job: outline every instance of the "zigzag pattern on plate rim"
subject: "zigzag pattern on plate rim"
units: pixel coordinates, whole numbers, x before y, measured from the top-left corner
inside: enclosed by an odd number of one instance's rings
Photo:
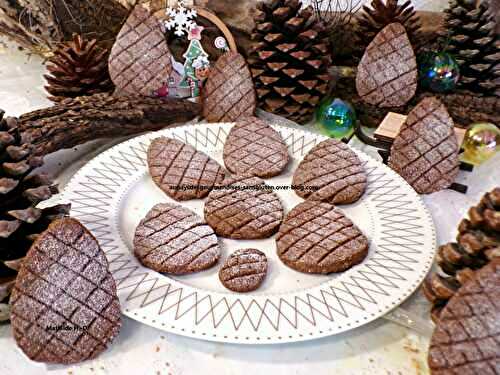
[[[121,250],[109,227],[109,205],[114,193],[121,191],[125,180],[146,166],[145,159],[149,134],[138,139],[128,140],[129,152],[124,152],[117,148],[106,151],[113,163],[101,161],[100,168],[94,167],[95,176],[84,175],[91,183],[79,183],[79,189],[73,191],[80,198],[72,198],[73,212],[97,237],[106,253],[121,296],[124,304],[134,301],[139,303],[138,310],[155,307],[160,321],[163,314],[170,312],[176,325],[160,324],[164,329],[182,334],[219,341],[240,342],[239,331],[243,325],[250,327],[257,335],[248,342],[281,342],[293,337],[294,341],[324,336],[359,326],[380,316],[394,308],[413,292],[423,279],[433,259],[433,252],[422,261],[422,242],[425,220],[432,222],[429,213],[424,209],[426,217],[420,217],[414,213],[413,202],[400,187],[406,183],[397,175],[387,176],[388,168],[377,164],[369,156],[362,157],[368,177],[368,187],[365,195],[370,195],[377,208],[384,226],[374,255],[365,262],[363,268],[350,273],[348,278],[322,284],[308,291],[272,295],[238,296],[195,289],[143,268],[129,255]],[[221,145],[229,132],[221,125],[212,124],[204,128],[198,125],[194,127],[170,129],[170,135],[193,146],[214,147]],[[301,157],[322,138],[308,139],[305,133],[297,137],[296,130],[277,128],[291,132],[282,135],[292,154]],[[415,265],[425,261],[423,269],[414,283],[402,292],[402,296],[388,305],[379,307],[376,314],[367,311],[380,303],[376,296],[392,296],[400,287],[400,282],[409,282],[405,273],[412,272]],[[220,335],[195,329],[208,323],[213,330],[228,324],[234,329],[234,336]],[[161,326],[156,320],[142,316],[133,308],[129,309],[125,306],[125,314],[153,325]],[[291,333],[276,338],[258,334],[260,330]],[[365,316],[351,323],[344,322],[354,310]],[[321,319],[332,323],[328,330],[314,331]],[[190,319],[193,330],[180,329],[182,319]],[[308,335],[289,330],[313,330]],[[435,236],[432,230],[432,248],[435,248]],[[421,220],[423,224],[414,224],[413,220]]]

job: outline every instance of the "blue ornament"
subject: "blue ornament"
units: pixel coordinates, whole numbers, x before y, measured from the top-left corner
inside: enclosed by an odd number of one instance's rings
[[[327,98],[321,102],[319,107],[316,112],[316,120],[318,129],[324,134],[330,137],[341,138],[351,135],[354,130],[354,126],[356,122],[356,115],[354,110],[351,105],[338,98],[333,99]]]
[[[454,58],[449,53],[443,52],[424,53],[419,62],[419,77],[421,86],[434,92],[442,93],[453,90],[456,86],[460,77],[460,72],[458,64]]]

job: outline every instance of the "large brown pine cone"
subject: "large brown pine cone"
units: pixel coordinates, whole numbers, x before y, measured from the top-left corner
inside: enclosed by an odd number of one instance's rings
[[[411,1],[400,2],[397,0],[371,0],[371,7],[365,5],[357,17],[357,32],[358,41],[363,50],[374,38],[378,33],[388,25],[392,23],[400,23],[405,27],[412,45],[415,50],[419,49],[422,41],[420,20],[415,11]]]
[[[452,0],[448,9],[445,10],[446,16],[446,29],[448,33],[447,38],[449,42],[447,49],[456,56],[460,69],[461,77],[459,83],[460,87],[475,92],[500,97],[500,35],[496,29],[495,15],[489,9],[488,1]]]
[[[253,43],[250,52],[249,63],[256,89],[259,104],[262,109],[285,117],[302,124],[311,120],[315,109],[322,98],[327,93],[329,78],[328,69],[331,64],[331,55],[327,27],[315,19],[311,8],[301,9],[302,3],[298,0],[273,0],[257,5],[255,20],[256,25],[252,35]]]
[[[43,158],[31,155],[34,148],[31,144],[23,143],[17,129],[17,120],[13,118],[3,118],[3,112],[0,111],[0,311],[5,311],[12,285],[21,262],[37,235],[44,231],[53,220],[67,214],[69,210],[69,205],[60,205],[41,209],[36,206],[40,203],[48,199],[57,192],[57,188],[52,182],[48,176],[34,172],[39,167],[43,164]],[[8,319],[8,314],[0,313],[0,321]]]
[[[73,98],[98,93],[111,91],[114,87],[109,76],[108,69],[108,51],[99,47],[96,40],[86,41],[79,35],[74,34],[72,41],[61,43],[60,47],[54,51],[54,56],[49,59],[47,67],[48,74],[43,75],[47,81],[45,88],[50,95],[49,99],[55,102],[59,102],[67,98]]]

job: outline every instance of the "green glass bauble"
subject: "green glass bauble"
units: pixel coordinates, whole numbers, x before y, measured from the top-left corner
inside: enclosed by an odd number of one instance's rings
[[[470,126],[465,135],[463,146],[464,152],[462,160],[475,165],[479,165],[493,156],[496,152],[500,150],[500,130],[494,124],[488,123],[477,123]]]
[[[318,129],[324,134],[330,137],[341,138],[351,135],[354,129],[354,126],[356,122],[356,115],[354,110],[351,105],[338,98],[333,99],[329,98],[322,101],[316,112],[316,120]]]
[[[419,79],[422,87],[438,93],[447,92],[453,90],[456,86],[460,77],[460,72],[458,64],[454,58],[449,54],[445,52],[424,53],[419,59]]]

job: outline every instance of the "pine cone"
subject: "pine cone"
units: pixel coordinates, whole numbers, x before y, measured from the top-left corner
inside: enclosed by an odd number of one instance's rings
[[[49,99],[55,102],[59,102],[66,98],[72,98],[104,92],[108,92],[113,89],[113,85],[109,76],[108,67],[108,51],[100,48],[97,44],[97,40],[86,41],[79,35],[74,34],[72,41],[63,44],[54,52],[54,56],[48,60],[47,69],[49,73],[44,76],[48,83],[45,87],[46,91],[50,94]]]
[[[386,0],[386,3],[382,0],[371,0],[371,8],[365,5],[357,18],[357,28],[356,32],[358,37],[358,41],[361,46],[363,51],[366,47],[383,28],[392,23],[400,23],[405,27],[411,43],[416,52],[420,47],[422,38],[421,33],[421,27],[420,20],[413,7],[411,1],[406,1],[402,4],[399,4],[398,0]]]
[[[3,112],[0,110],[0,322],[7,314],[2,314],[9,297],[11,288],[21,262],[37,235],[45,230],[53,219],[66,215],[69,211],[69,205],[60,205],[41,209],[36,207],[39,203],[48,199],[57,192],[57,188],[46,175],[31,173],[43,164],[43,158],[32,155],[33,146],[22,142],[17,127],[18,123],[16,118],[3,118]]]
[[[496,25],[494,17],[489,10],[487,1],[452,0],[448,9],[445,10],[446,16],[445,22],[448,33],[449,44],[447,49],[456,56],[460,68],[461,76],[459,87],[483,94],[500,96],[500,35],[495,31]]]
[[[463,284],[472,277],[475,271],[483,267],[493,259],[500,257],[500,186],[484,195],[479,204],[469,209],[469,219],[463,219],[458,228],[457,242],[445,244],[439,247],[437,257],[437,262],[443,274],[433,274],[423,283],[423,292],[434,306],[432,316],[435,321],[439,318],[439,313],[448,301]]]
[[[262,109],[285,117],[299,123],[304,123],[310,120],[318,103],[327,92],[329,79],[328,69],[331,64],[330,47],[326,27],[314,18],[312,8],[301,9],[302,3],[298,0],[272,0],[267,3],[258,3],[255,18],[256,25],[252,35],[253,44],[250,50],[249,63],[256,89],[259,104]]]

